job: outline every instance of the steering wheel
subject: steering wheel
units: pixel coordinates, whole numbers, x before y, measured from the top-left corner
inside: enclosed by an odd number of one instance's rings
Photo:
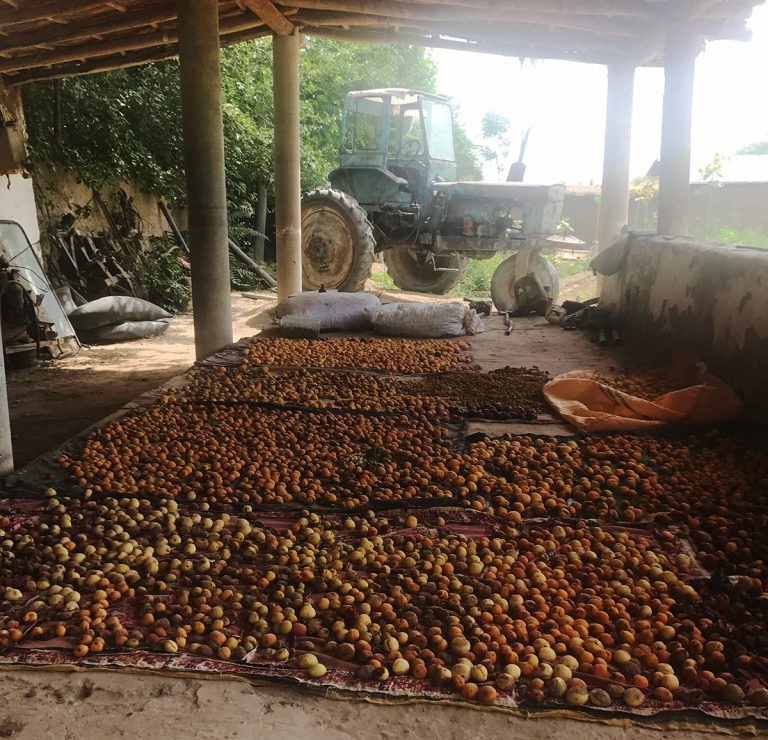
[[[401,147],[400,152],[401,155],[412,158],[420,154],[422,149],[422,143],[417,139],[409,139],[404,141]]]

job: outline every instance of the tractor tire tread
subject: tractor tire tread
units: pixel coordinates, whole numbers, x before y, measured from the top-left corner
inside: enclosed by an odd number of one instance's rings
[[[354,198],[339,190],[328,188],[317,188],[303,195],[302,206],[315,200],[330,201],[346,214],[350,222],[355,240],[355,253],[351,270],[345,279],[336,289],[341,292],[356,292],[362,290],[370,276],[375,257],[375,242],[372,226],[365,211]]]

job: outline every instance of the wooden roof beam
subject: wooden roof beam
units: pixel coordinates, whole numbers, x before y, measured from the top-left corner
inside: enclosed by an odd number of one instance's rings
[[[280,36],[289,36],[295,31],[295,27],[270,0],[240,0],[240,4],[256,15],[276,34]]]
[[[509,13],[541,13],[581,15],[611,17],[651,17],[654,13],[643,8],[641,4],[632,0],[503,0],[503,10]],[[282,0],[281,5],[322,10],[358,10],[364,12],[361,8],[365,6],[372,8],[381,2],[402,7],[406,11],[419,8],[438,13],[438,8],[458,7],[464,9],[463,18],[468,18],[467,7],[477,10],[477,15],[502,9],[502,3],[489,0],[407,0],[328,0],[300,0],[296,3],[289,0]]]
[[[0,54],[20,51],[35,46],[45,46],[51,44],[65,43],[83,40],[93,36],[131,30],[154,24],[176,19],[175,3],[165,7],[122,14],[115,16],[102,17],[97,21],[68,24],[66,28],[48,27],[16,34],[0,40]]]
[[[39,68],[21,71],[4,77],[5,85],[14,86],[36,81],[85,75],[142,65],[165,60],[178,56],[178,43],[166,45],[94,59],[84,62],[72,62],[48,68]],[[272,35],[272,30],[262,24],[246,30],[222,34],[221,39],[222,47],[247,40]]]
[[[365,43],[410,45],[468,51],[512,57],[546,59],[555,59],[600,64],[607,64],[617,59],[619,55],[606,52],[599,53],[586,49],[578,49],[566,50],[561,47],[549,47],[524,44],[506,44],[464,41],[442,38],[438,35],[432,36],[421,35],[417,33],[397,32],[346,31],[324,27],[305,27],[301,31],[311,37]]]
[[[304,7],[313,3],[300,0],[295,4],[299,9],[296,18],[311,25],[368,26],[382,22],[395,23],[399,20],[421,20],[429,22],[451,21],[462,23],[467,21],[467,14],[460,8],[443,6],[433,9],[420,7],[404,8],[403,4],[389,0],[355,3],[356,10],[320,10]],[[638,19],[631,21],[626,19],[592,18],[582,15],[542,13],[517,13],[501,7],[494,7],[474,14],[473,21],[508,22],[517,25],[546,25],[559,28],[629,37],[634,37],[643,30]],[[340,7],[350,4],[343,1],[335,3]]]
[[[640,47],[645,50],[637,66],[663,63],[667,37],[670,27],[677,26],[700,37],[702,50],[707,39],[713,40],[736,37],[734,40],[747,40],[752,37],[743,20],[741,29],[733,27],[733,16],[721,20],[721,28],[717,28],[717,18],[712,18],[711,13],[722,13],[722,6],[726,4],[732,7],[736,4],[726,0],[690,0],[686,5],[678,4],[670,5],[665,16],[666,23],[657,27],[640,39]],[[723,34],[723,29],[729,19],[732,27]],[[757,0],[748,5],[761,4],[762,0]]]
[[[625,38],[608,36],[603,34],[590,34],[559,29],[551,30],[543,26],[518,26],[510,24],[497,24],[477,22],[459,23],[431,23],[416,21],[397,21],[393,24],[384,24],[377,29],[366,28],[372,33],[385,33],[394,26],[397,31],[418,34],[431,37],[443,36],[468,42],[487,42],[501,46],[521,44],[528,46],[539,46],[582,49],[598,52],[603,51],[614,53],[633,51],[634,45]]]
[[[33,4],[26,5],[16,9],[8,8],[0,8],[0,28],[49,19],[60,20],[67,16],[99,8],[105,5],[105,0],[42,0]]]
[[[76,60],[107,56],[119,53],[174,43],[178,40],[178,29],[130,35],[95,43],[87,43],[69,47],[58,48],[51,52],[21,56],[0,60],[0,74],[38,67],[46,67]],[[246,30],[263,25],[258,19],[249,14],[223,19],[220,23],[220,35]]]

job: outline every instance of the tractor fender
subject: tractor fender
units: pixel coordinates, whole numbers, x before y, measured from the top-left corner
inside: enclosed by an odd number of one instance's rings
[[[394,207],[410,204],[411,198],[408,181],[382,168],[369,166],[359,167],[341,167],[331,172],[328,178],[333,188],[341,191],[351,196],[367,211],[390,210]]]

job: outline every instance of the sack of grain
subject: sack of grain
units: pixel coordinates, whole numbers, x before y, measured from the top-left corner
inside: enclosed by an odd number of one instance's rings
[[[368,311],[380,308],[381,304],[378,297],[372,294],[363,292],[351,293],[332,291],[323,292],[306,292],[291,296],[278,303],[273,312],[276,319],[289,318],[318,322],[321,331],[356,331],[370,329],[371,325]]]

